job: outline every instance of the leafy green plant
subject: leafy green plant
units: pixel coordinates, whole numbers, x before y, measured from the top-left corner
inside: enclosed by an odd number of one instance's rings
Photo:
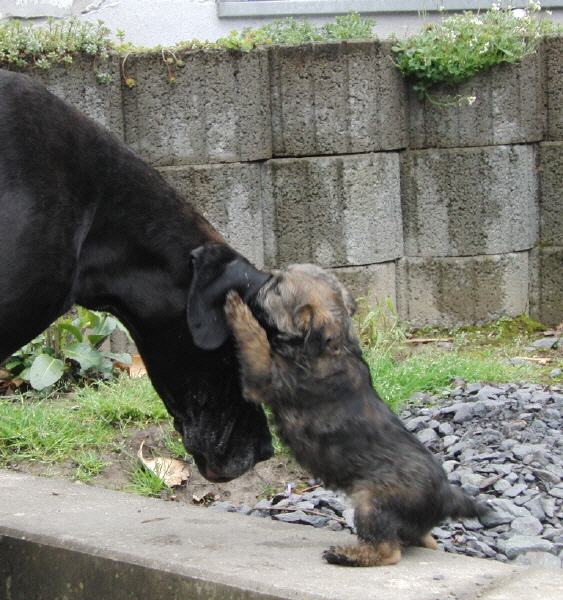
[[[508,8],[501,8],[495,4],[491,10],[477,13],[467,12],[445,18],[439,25],[430,24],[419,34],[404,40],[396,41],[393,49],[397,66],[403,74],[413,80],[413,88],[421,98],[432,98],[429,92],[437,83],[458,84],[470,78],[481,71],[503,63],[516,63],[536,50],[543,36],[554,32],[558,29],[549,18],[540,18],[541,6],[536,2],[530,2],[526,11],[515,12]],[[465,98],[470,104],[475,98]]]
[[[100,344],[118,328],[123,328],[115,318],[103,313],[98,313],[78,306],[75,316],[60,318],[42,334],[33,340],[5,361],[3,367],[15,378],[26,381],[36,390],[42,390],[51,386],[63,378],[72,379],[108,378],[113,372],[113,365],[116,361],[128,364],[132,358],[126,353],[117,354],[101,350]]]
[[[50,19],[45,26],[36,26],[16,20],[10,20],[0,24],[0,65],[9,68],[22,69],[28,67],[46,70],[57,64],[68,66],[73,63],[76,56],[81,55],[90,56],[94,60],[97,79],[101,83],[111,82],[111,76],[100,68],[100,64],[107,60],[112,45],[109,37],[110,31],[100,20],[96,23],[84,22],[74,19],[57,21]]]

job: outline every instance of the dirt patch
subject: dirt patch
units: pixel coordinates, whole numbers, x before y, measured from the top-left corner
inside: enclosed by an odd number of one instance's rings
[[[285,489],[289,482],[298,489],[309,486],[310,476],[290,456],[283,454],[259,464],[251,471],[228,483],[212,483],[203,478],[189,457],[184,457],[190,466],[191,476],[187,484],[174,489],[172,493],[163,490],[161,498],[192,504],[197,503],[194,497],[228,501],[237,504],[254,505],[258,499],[272,496]],[[91,479],[87,484],[117,491],[128,491],[131,479],[131,472],[139,463],[136,457],[138,449],[143,441],[146,454],[153,453],[160,456],[173,456],[165,443],[172,433],[169,424],[150,426],[144,429],[131,428],[125,432],[125,436],[117,443],[113,452],[97,454],[106,464],[102,471]],[[7,467],[16,471],[40,476],[76,479],[76,465],[71,461],[53,464],[28,461],[10,462]]]

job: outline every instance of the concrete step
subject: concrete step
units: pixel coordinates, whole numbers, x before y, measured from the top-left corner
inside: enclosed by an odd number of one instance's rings
[[[388,567],[353,569],[328,565],[321,560],[321,552],[326,546],[356,541],[350,535],[151,499],[63,481],[0,471],[0,600],[252,600],[256,599],[329,600],[476,600],[561,600],[563,596],[563,573],[510,566],[495,561],[475,559],[421,549],[408,549],[399,565]]]

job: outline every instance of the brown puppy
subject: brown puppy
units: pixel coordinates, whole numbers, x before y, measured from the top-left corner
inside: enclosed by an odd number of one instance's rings
[[[332,547],[322,555],[330,563],[353,566],[389,565],[400,561],[402,545],[419,545],[435,549],[436,544],[430,533],[432,526],[449,517],[477,517],[483,510],[460,490],[450,485],[440,464],[379,398],[372,385],[351,320],[354,304],[349,294],[332,275],[312,265],[293,265],[283,272],[274,272],[270,281],[261,289],[253,307],[264,328],[235,292],[229,292],[225,308],[227,320],[236,340],[241,368],[243,395],[249,401],[268,404],[271,408],[282,439],[291,449],[300,463],[329,487],[346,492],[352,499],[355,509],[355,524],[360,543],[356,546]]]

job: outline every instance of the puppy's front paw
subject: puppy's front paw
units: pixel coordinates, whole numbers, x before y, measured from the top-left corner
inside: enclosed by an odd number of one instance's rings
[[[229,324],[236,322],[240,315],[244,314],[246,307],[242,299],[238,293],[234,290],[230,290],[226,295],[225,306],[224,308],[226,317]]]

